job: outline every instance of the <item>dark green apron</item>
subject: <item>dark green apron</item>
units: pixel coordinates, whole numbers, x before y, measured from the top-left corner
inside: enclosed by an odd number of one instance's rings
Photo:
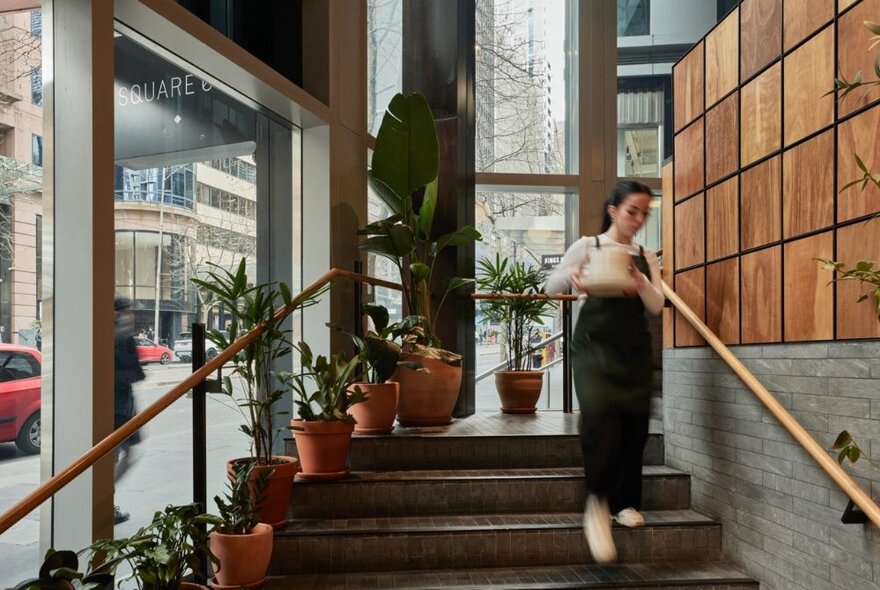
[[[631,411],[649,412],[652,386],[652,350],[645,309],[640,296],[611,298],[588,297],[581,308],[572,339],[571,348],[573,375],[576,392],[582,409],[597,410],[610,405]],[[651,273],[643,250],[640,246],[640,254],[634,257],[637,268],[651,280]],[[597,236],[596,247],[600,247]]]

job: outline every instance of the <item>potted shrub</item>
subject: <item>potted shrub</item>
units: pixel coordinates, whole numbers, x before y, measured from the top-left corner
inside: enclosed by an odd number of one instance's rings
[[[481,305],[484,313],[484,322],[500,323],[504,334],[507,357],[507,370],[495,372],[496,388],[501,399],[503,413],[534,413],[543,384],[543,370],[530,370],[530,348],[536,325],[542,325],[545,314],[555,306],[555,302],[547,299],[503,298],[483,301]],[[527,265],[523,262],[512,262],[496,254],[495,259],[483,258],[478,262],[477,285],[480,291],[496,294],[542,294],[546,273],[538,265]]]
[[[255,462],[239,462],[234,465],[234,478],[227,483],[229,490],[224,497],[214,496],[219,513],[220,523],[208,537],[210,551],[217,557],[219,567],[210,585],[216,589],[250,589],[262,587],[265,582],[273,545],[273,526],[259,522],[261,504],[271,471],[262,470],[259,475],[252,479],[252,472],[255,466]],[[249,484],[252,480],[255,493],[251,493]]]
[[[353,384],[348,391],[353,392],[356,386],[365,396],[365,401],[349,407],[348,413],[356,419],[354,432],[360,434],[387,434],[393,430],[393,423],[396,416],[399,398],[399,384],[391,379],[399,365],[417,371],[423,367],[418,363],[404,361],[402,346],[393,340],[393,326],[389,326],[389,313],[383,305],[366,304],[362,312],[372,320],[372,329],[368,329],[362,339],[348,332],[358,351],[362,354],[363,380]]]
[[[115,575],[117,568],[124,563],[131,567],[131,572],[119,581],[120,585],[127,580],[133,580],[139,590],[181,590],[207,587],[183,581],[190,575],[204,576],[205,572],[201,571],[200,562],[205,555],[215,566],[218,562],[208,547],[208,527],[220,524],[219,517],[203,513],[198,505],[169,506],[163,511],[156,512],[151,523],[128,538],[97,541],[82,552],[89,555],[89,565],[92,572]]]
[[[59,551],[49,549],[40,568],[37,578],[27,580],[17,585],[14,590],[73,590],[77,588],[81,590],[114,590],[114,579],[112,574],[106,573],[88,573],[84,574],[78,571],[78,556],[72,551],[67,550]]]
[[[250,284],[246,272],[246,262],[243,258],[234,273],[216,265],[206,280],[192,279],[199,288],[211,294],[215,302],[222,303],[227,313],[231,318],[226,332],[215,330],[208,332],[208,338],[223,350],[248,331],[265,322],[266,329],[230,360],[232,367],[231,375],[223,378],[222,393],[229,397],[239,409],[245,422],[239,428],[250,440],[250,456],[231,459],[227,464],[227,475],[233,479],[235,463],[248,462],[255,464],[251,477],[257,477],[263,470],[273,472],[268,482],[259,520],[277,529],[287,524],[287,510],[294,477],[299,468],[298,460],[292,457],[273,455],[273,445],[280,430],[274,427],[275,417],[288,413],[278,409],[284,391],[274,372],[276,361],[290,353],[289,329],[283,324],[291,311],[291,295],[288,287],[282,283]],[[233,378],[238,375],[243,386],[242,393],[235,392]],[[276,318],[276,309],[283,305],[288,312]],[[316,302],[316,295],[303,302],[307,305]]]
[[[343,351],[332,355],[329,359],[322,355],[315,357],[307,344],[301,341],[295,348],[300,353],[301,371],[296,373],[280,373],[278,377],[293,390],[295,403],[300,417],[290,422],[303,472],[298,476],[307,479],[322,480],[341,479],[349,473],[346,464],[349,445],[356,420],[348,413],[350,407],[365,400],[364,395],[358,386],[352,386],[363,358],[363,352],[348,361]]]
[[[439,425],[449,423],[458,396],[462,371],[462,356],[443,349],[434,329],[438,314],[447,295],[453,290],[472,281],[452,277],[441,290],[434,275],[435,261],[445,248],[469,245],[480,238],[479,232],[470,225],[440,236],[434,236],[433,223],[438,198],[439,144],[431,110],[423,96],[416,94],[405,96],[397,94],[391,100],[378,133],[368,178],[371,186],[392,212],[389,217],[362,227],[358,234],[365,236],[360,249],[385,257],[397,267],[409,316],[395,326],[392,333],[402,339],[403,351],[407,359],[422,365],[426,371],[417,373],[399,368],[392,379],[400,383],[398,419],[402,425]],[[439,301],[435,307],[432,298],[432,287],[437,287]]]

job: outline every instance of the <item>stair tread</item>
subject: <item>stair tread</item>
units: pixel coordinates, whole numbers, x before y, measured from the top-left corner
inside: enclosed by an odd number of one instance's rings
[[[583,513],[564,512],[560,513],[526,514],[504,514],[365,518],[311,520],[301,519],[291,520],[285,529],[276,533],[277,536],[329,535],[408,533],[439,533],[469,531],[516,530],[526,529],[531,530],[566,529],[582,527]],[[643,510],[646,527],[703,526],[717,524],[714,520],[693,510]]]
[[[451,480],[542,479],[553,479],[583,477],[583,468],[577,467],[559,468],[466,469],[454,470],[401,470],[379,471],[353,471],[347,478],[332,482],[319,482],[297,481],[296,485],[309,484],[323,486],[337,484],[376,482],[422,481],[440,480],[446,482]],[[644,465],[643,476],[653,477],[664,476],[675,476],[688,477],[685,472],[662,465]]]
[[[469,588],[502,587],[522,590],[541,588],[640,588],[689,585],[703,587],[707,585],[756,583],[754,579],[728,564],[721,562],[678,562],[674,563],[642,563],[599,565],[594,564],[483,569],[467,569],[346,574],[338,573],[271,577],[265,590],[288,588],[309,588],[346,589],[387,588],[421,590],[436,588]]]

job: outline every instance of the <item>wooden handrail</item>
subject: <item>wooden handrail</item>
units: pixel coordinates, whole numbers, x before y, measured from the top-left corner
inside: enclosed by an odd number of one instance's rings
[[[0,535],[7,530],[114,449],[216,370],[221,367],[241,350],[266,330],[265,322],[247,332],[214,358],[105,438],[57,474],[53,476],[0,516]],[[281,308],[274,314],[274,320],[278,321],[290,314],[306,300],[332,281],[340,278],[401,291],[402,285],[344,270],[333,268],[325,273],[296,296],[289,305]]]
[[[867,516],[875,526],[880,527],[880,508],[871,498],[818,443],[784,407],[757,379],[721,340],[699,318],[664,281],[662,287],[666,297],[678,311],[697,331],[780,423],[809,454],[839,487]]]

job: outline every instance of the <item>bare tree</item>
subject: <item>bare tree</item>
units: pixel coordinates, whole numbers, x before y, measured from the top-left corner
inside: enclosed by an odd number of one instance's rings
[[[519,172],[534,173],[555,172],[563,169],[564,157],[555,124],[551,119],[548,98],[551,72],[547,52],[546,33],[540,37],[536,32],[544,18],[545,3],[529,0],[476,0],[476,26],[477,158],[477,170],[491,172]]]
[[[17,81],[30,76],[41,67],[42,53],[41,18],[31,19],[29,13],[10,13],[0,15],[0,89],[9,90]],[[0,110],[6,110],[16,101],[15,97],[17,92],[0,92]],[[31,23],[40,23],[40,29],[32,32]],[[28,22],[27,28],[22,24]]]
[[[368,16],[367,20],[368,66],[368,96],[370,101],[375,102],[387,101],[392,95],[400,90],[402,71],[402,8],[403,0],[368,0],[367,4]],[[367,129],[374,134],[378,129],[386,104],[372,104],[367,113]]]

